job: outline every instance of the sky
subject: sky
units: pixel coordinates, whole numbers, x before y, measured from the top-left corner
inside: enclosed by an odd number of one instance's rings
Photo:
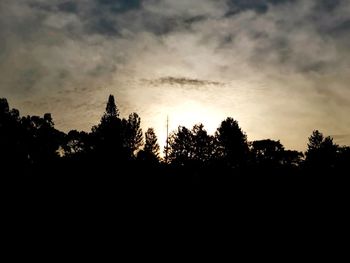
[[[211,134],[226,117],[233,117],[247,134],[249,140],[269,139],[279,140],[288,149],[305,150],[308,137],[315,128],[327,135],[331,135],[339,145],[350,144],[350,1],[344,0],[134,0],[0,0],[0,97],[6,97],[12,107],[19,109],[22,115],[42,115],[47,112],[52,113],[56,128],[66,131],[73,129],[88,131],[98,123],[104,111],[108,95],[113,93],[122,117],[126,117],[134,111],[140,115],[144,132],[149,127],[154,127],[162,147],[166,138],[166,119],[168,115],[170,130],[175,130],[179,124],[190,128],[197,123],[202,123]]]

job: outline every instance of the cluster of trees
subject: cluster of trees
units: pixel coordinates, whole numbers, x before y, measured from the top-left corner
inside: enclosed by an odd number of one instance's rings
[[[181,126],[169,136],[167,146],[164,150],[166,158],[162,159],[159,154],[160,150],[154,130],[150,128],[143,134],[141,127],[141,120],[137,113],[132,113],[127,118],[121,118],[113,96],[109,95],[106,109],[98,125],[92,127],[91,132],[72,130],[67,134],[55,129],[51,115],[47,113],[43,117],[35,116],[25,116],[21,117],[18,110],[10,108],[6,99],[0,99],[0,164],[20,168],[24,171],[35,171],[41,167],[75,167],[112,166],[126,166],[155,168],[164,167],[173,168],[180,167],[184,168],[205,167],[234,170],[251,168],[275,170],[287,169],[291,170],[326,169],[338,169],[348,168],[350,164],[350,147],[336,145],[331,137],[326,137],[320,132],[316,130],[312,133],[305,153],[288,150],[278,141],[268,139],[249,142],[246,135],[239,126],[238,122],[232,118],[228,118],[221,123],[214,135],[209,135],[202,124],[194,125],[192,129]]]
[[[123,163],[138,159],[155,163],[160,161],[159,156],[159,147],[156,136],[152,128],[148,129],[145,134],[146,142],[143,141],[143,134],[140,125],[141,121],[139,116],[135,113],[130,114],[128,119],[119,117],[119,112],[112,95],[108,99],[105,113],[103,115],[99,124],[92,127],[91,132],[71,130],[67,134],[55,129],[53,120],[50,113],[46,113],[43,117],[35,116],[26,116],[20,117],[18,109],[10,109],[8,102],[5,98],[0,99],[0,164],[15,167],[22,167],[26,169],[34,167],[46,167],[50,165],[63,164],[67,162],[80,164],[92,162],[97,163]]]
[[[54,124],[51,115],[47,113],[43,117],[33,116],[20,117],[19,111],[16,109],[10,109],[6,99],[0,99],[0,162],[2,166],[6,165],[13,166],[26,166],[24,167],[39,165],[42,163],[48,163],[57,158],[60,145],[63,144],[64,134],[54,128]]]
[[[171,164],[185,165],[191,163],[206,165],[210,163],[231,168],[240,168],[244,167],[261,168],[269,169],[274,168],[325,169],[342,168],[350,165],[350,147],[346,146],[340,146],[334,143],[331,137],[324,137],[322,133],[317,130],[314,131],[308,139],[307,151],[304,153],[298,151],[286,150],[282,144],[278,141],[267,139],[248,142],[246,134],[240,128],[237,121],[232,118],[226,118],[221,124],[213,136],[208,134],[202,124],[196,125],[190,130],[185,127],[179,127],[177,131],[171,134],[169,138],[169,160]]]
[[[275,141],[270,139],[248,142],[246,134],[242,131],[237,122],[232,118],[228,118],[221,123],[214,135],[209,135],[202,124],[196,125],[190,130],[185,127],[179,127],[177,131],[171,134],[169,141],[169,159],[172,164],[185,165],[189,163],[195,163],[205,165],[209,163],[213,163],[231,168],[251,167],[256,166],[274,168],[283,166],[290,167],[296,167],[300,165],[303,159],[303,153],[297,151],[285,150],[280,141]]]
[[[114,97],[110,95],[107,103],[106,110],[99,124],[93,127],[90,133],[73,130],[68,133],[62,146],[63,152],[62,151],[63,158],[70,159],[79,159],[77,160],[91,159],[98,160],[102,162],[118,162],[123,163],[140,159],[152,162],[159,162],[159,147],[156,136],[153,129],[149,128],[145,134],[146,141],[144,144],[143,133],[141,127],[141,120],[137,113],[133,113],[129,115],[128,119],[120,118],[118,109],[115,103]]]

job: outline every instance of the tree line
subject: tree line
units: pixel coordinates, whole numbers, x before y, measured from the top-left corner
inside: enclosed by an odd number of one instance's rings
[[[56,129],[51,114],[47,113],[42,117],[38,116],[20,116],[18,109],[11,109],[6,98],[0,99],[0,165],[12,171],[20,172],[24,175],[48,175],[53,172],[59,175],[78,175],[83,172],[88,175],[97,169],[104,175],[111,174],[110,168],[114,167],[120,174],[150,171],[157,171],[161,174],[172,174],[176,175],[190,173],[216,173],[221,172],[238,174],[244,171],[265,171],[273,173],[299,173],[307,171],[342,171],[350,166],[350,147],[337,145],[330,136],[325,136],[318,130],[313,131],[308,140],[307,149],[304,153],[286,149],[279,140],[268,139],[252,141],[248,141],[246,133],[240,127],[237,120],[229,117],[222,121],[214,134],[210,135],[205,129],[203,124],[196,124],[191,129],[180,126],[169,135],[167,146],[164,150],[164,154],[167,158],[160,158],[160,149],[154,129],[150,127],[144,134],[141,128],[141,117],[136,113],[132,113],[126,118],[121,117],[113,95],[109,95],[105,111],[99,123],[88,132],[73,130],[65,133]]]

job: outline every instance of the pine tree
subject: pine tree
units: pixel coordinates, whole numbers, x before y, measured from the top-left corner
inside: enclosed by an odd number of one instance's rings
[[[128,158],[128,154],[124,151],[124,129],[122,121],[119,117],[119,112],[116,105],[113,95],[110,95],[107,102],[105,111],[101,119],[100,123],[92,128],[91,139],[93,143],[93,151],[96,155],[96,159],[99,159],[103,161],[107,161],[124,160]]]
[[[150,128],[146,131],[145,136],[145,142],[144,151],[148,154],[152,155],[156,158],[158,159],[159,157],[159,150],[160,148],[157,142],[157,137],[155,133],[153,128]]]
[[[119,117],[119,112],[116,106],[114,96],[112,95],[110,95],[108,99],[108,101],[106,107],[106,114],[110,116],[117,117]]]
[[[306,158],[305,162],[307,166],[320,169],[326,168],[330,168],[334,166],[336,161],[339,146],[333,142],[333,138],[328,136],[324,137],[322,133],[317,130],[315,130],[309,138],[308,148],[306,152]]]
[[[309,146],[308,147],[307,151],[309,152],[315,150],[320,149],[324,138],[323,134],[317,130],[316,130],[314,131],[313,131],[312,135],[308,138],[309,142],[307,146]]]
[[[143,135],[141,127],[141,120],[138,114],[137,113],[134,113],[130,114],[128,119],[127,121],[123,120],[124,138],[124,145],[128,150],[130,153],[132,157],[136,151],[143,145]]]

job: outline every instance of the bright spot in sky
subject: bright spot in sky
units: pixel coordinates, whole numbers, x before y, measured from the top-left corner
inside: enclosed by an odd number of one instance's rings
[[[190,128],[194,125],[202,122],[205,126],[206,130],[210,133],[214,132],[218,125],[218,112],[214,109],[213,109],[194,101],[188,101],[183,103],[172,109],[172,111],[169,115],[169,127],[172,129],[176,129],[178,124],[185,127]]]
[[[202,123],[205,129],[209,134],[213,134],[219,125],[222,120],[223,113],[218,112],[217,109],[211,108],[196,101],[191,100],[182,102],[175,106],[165,109],[168,111],[169,129],[169,134],[177,130],[178,126],[184,126],[190,130],[196,124]],[[156,126],[160,127],[157,132],[159,144],[162,150],[164,148],[166,140],[166,126],[164,130],[164,127],[166,124],[166,118],[160,120],[161,122]]]

